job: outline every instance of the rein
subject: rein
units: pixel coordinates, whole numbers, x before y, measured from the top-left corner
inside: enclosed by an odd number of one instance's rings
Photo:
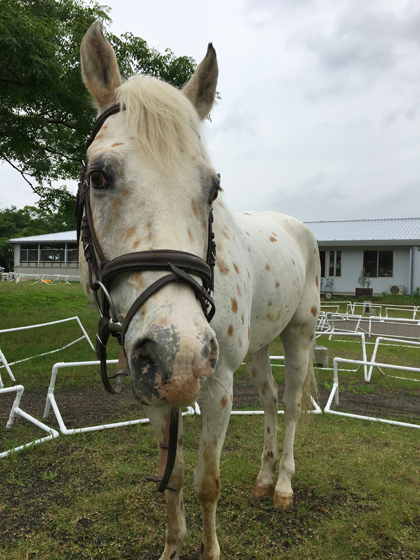
[[[164,286],[172,282],[182,282],[191,287],[200,303],[207,321],[211,321],[215,313],[215,305],[212,297],[214,288],[214,272],[216,248],[212,229],[213,217],[212,205],[210,205],[208,224],[207,254],[205,261],[192,253],[175,250],[153,250],[126,254],[107,261],[94,231],[90,200],[88,161],[87,158],[83,163],[79,180],[75,214],[77,218],[77,240],[81,238],[89,272],[89,286],[94,293],[100,315],[96,346],[97,355],[101,365],[101,376],[105,389],[112,394],[121,391],[122,376],[127,374],[119,369],[115,375],[107,376],[107,343],[110,335],[115,336],[123,349],[126,332],[134,316],[149,298]],[[170,273],[158,279],[139,295],[129,309],[124,319],[119,318],[110,293],[112,281],[118,274],[141,271],[166,271]],[[169,432],[169,447],[164,476],[146,478],[159,483],[157,490],[162,492],[166,489],[176,490],[168,485],[175,460],[177,441],[179,409],[172,409],[168,416]],[[91,134],[87,141],[87,148],[91,145],[107,118],[121,111],[121,104],[114,104],[97,118]],[[117,383],[113,389],[109,379],[117,377]],[[194,275],[202,281],[202,285],[193,278]]]

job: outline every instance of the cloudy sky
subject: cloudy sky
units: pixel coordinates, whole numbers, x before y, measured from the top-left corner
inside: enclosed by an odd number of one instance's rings
[[[129,30],[161,51],[169,47],[177,56],[188,55],[199,61],[205,56],[208,41],[214,42],[219,62],[219,91],[222,98],[212,113],[212,122],[204,125],[208,151],[217,171],[221,173],[225,202],[234,210],[278,210],[304,220],[420,216],[420,5],[418,0],[273,0],[180,0],[176,2],[132,0],[102,0],[111,7],[112,31],[119,35]],[[36,200],[17,174],[0,166],[1,208],[13,205],[21,207]],[[68,187],[75,190],[75,182]]]

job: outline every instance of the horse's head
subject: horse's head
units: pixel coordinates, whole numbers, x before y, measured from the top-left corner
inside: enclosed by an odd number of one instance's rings
[[[116,102],[120,104],[121,110],[107,118],[88,149],[86,177],[94,232],[105,259],[111,261],[120,256],[136,252],[163,250],[183,251],[206,259],[208,240],[208,217],[212,200],[217,196],[218,180],[203,147],[200,136],[200,121],[207,116],[213,104],[218,72],[215,51],[210,44],[206,56],[182,91],[152,77],[136,76],[122,84],[114,52],[102,33],[101,23],[97,22],[90,27],[83,40],[81,50],[83,80],[95,99],[101,113]],[[124,340],[124,349],[135,395],[147,404],[188,405],[195,400],[201,385],[214,371],[218,355],[218,347],[214,333],[191,286],[185,282],[170,282],[159,289],[137,310],[128,325]],[[167,272],[146,270],[123,272],[113,275],[109,290],[119,318],[123,321],[137,297]],[[88,268],[81,251],[81,273],[85,289],[89,293]]]

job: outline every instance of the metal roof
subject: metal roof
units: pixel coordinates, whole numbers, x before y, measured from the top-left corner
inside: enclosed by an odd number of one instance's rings
[[[321,221],[306,221],[305,223],[311,230],[314,234],[318,242],[324,244],[330,243],[335,245],[339,243],[348,245],[373,244],[389,244],[393,245],[400,244],[406,245],[411,244],[420,244],[420,217],[412,218],[397,218]]]
[[[16,244],[25,243],[40,243],[63,242],[77,242],[77,234],[76,230],[72,231],[62,232],[39,235],[17,238],[12,239],[8,240],[8,243]]]
[[[420,217],[412,218],[391,218],[348,220],[320,221],[308,221],[304,222],[312,231],[319,243],[335,245],[340,244],[344,245],[377,244],[387,244],[420,245]],[[39,243],[62,242],[77,242],[76,230],[72,231],[10,239],[8,243]]]

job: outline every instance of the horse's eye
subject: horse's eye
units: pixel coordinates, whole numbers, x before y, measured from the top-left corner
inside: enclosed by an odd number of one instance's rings
[[[211,197],[211,202],[213,202],[217,199],[219,190],[219,188],[216,188]]]
[[[104,189],[107,185],[108,184],[106,179],[103,174],[99,171],[94,171],[90,173],[90,184],[93,188],[98,189]]]

